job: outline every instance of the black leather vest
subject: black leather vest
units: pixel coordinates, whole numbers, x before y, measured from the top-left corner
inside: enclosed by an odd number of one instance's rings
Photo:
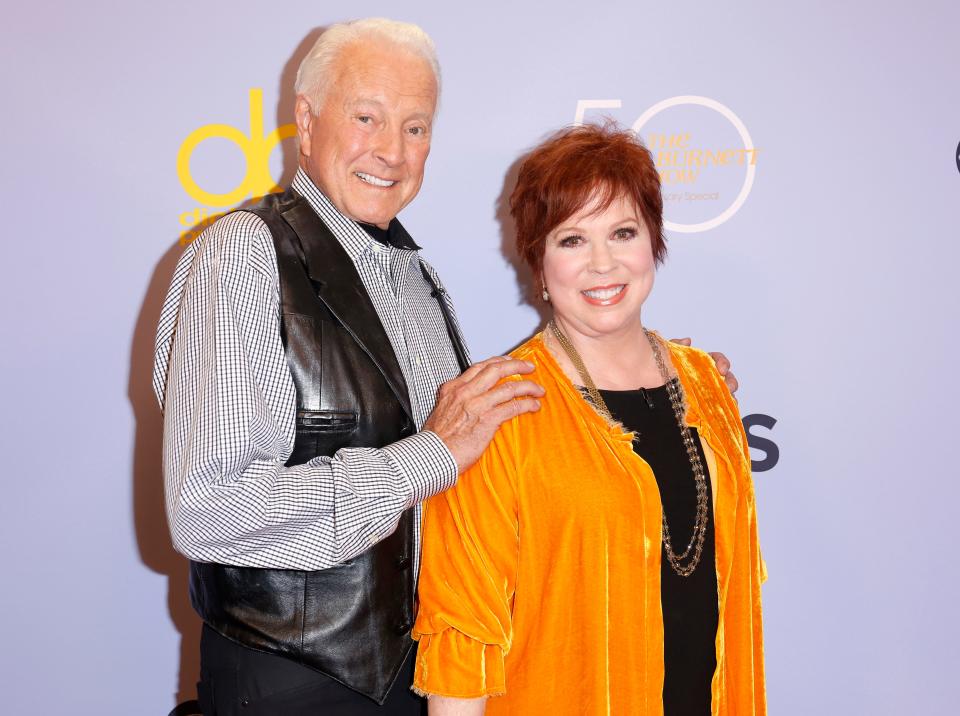
[[[342,447],[380,447],[410,435],[415,431],[406,383],[386,332],[353,264],[342,246],[303,198],[291,190],[267,197],[251,211],[263,219],[273,235],[279,271],[284,348],[297,393],[296,438],[288,465],[302,464],[319,455],[331,456]],[[315,669],[382,704],[414,642],[410,639],[415,581],[413,570],[413,512],[408,509],[402,514],[395,532],[353,559],[321,571],[262,569],[192,562],[190,588],[193,605],[205,622],[223,635],[249,647],[282,655]],[[463,350],[442,298],[439,302],[462,370],[466,364]]]

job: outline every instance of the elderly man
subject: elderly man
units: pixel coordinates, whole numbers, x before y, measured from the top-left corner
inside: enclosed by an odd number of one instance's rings
[[[439,90],[439,70],[431,40],[419,27],[384,20],[365,20],[330,28],[318,41],[297,72],[295,117],[300,143],[300,167],[290,189],[252,209],[222,217],[189,247],[178,264],[159,325],[154,385],[164,410],[164,467],[168,516],[175,548],[191,559],[191,598],[203,621],[200,696],[205,713],[420,713],[420,700],[409,691],[413,643],[410,639],[419,553],[419,502],[454,483],[460,471],[474,462],[502,421],[537,408],[541,388],[525,380],[501,383],[501,378],[530,370],[525,363],[496,357],[469,367],[452,306],[434,270],[419,258],[419,248],[394,217],[416,196],[422,182]]]
[[[411,693],[413,612],[419,556],[420,501],[454,484],[460,471],[475,461],[503,421],[538,408],[542,389],[528,380],[501,380],[530,370],[528,363],[497,357],[470,366],[451,303],[434,270],[420,259],[419,248],[395,218],[421,188],[439,90],[439,70],[431,39],[416,26],[378,19],[333,26],[324,33],[303,62],[297,75],[295,116],[300,143],[299,170],[288,191],[220,219],[189,246],[177,266],[158,329],[154,386],[164,410],[164,467],[167,509],[174,546],[191,560],[191,598],[202,619],[200,698],[205,714],[418,714],[423,702]]]

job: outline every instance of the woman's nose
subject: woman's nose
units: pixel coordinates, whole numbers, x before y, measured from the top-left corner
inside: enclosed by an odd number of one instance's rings
[[[609,245],[606,241],[596,241],[591,243],[590,264],[589,268],[596,273],[604,273],[608,272],[613,268],[615,261],[614,257]]]

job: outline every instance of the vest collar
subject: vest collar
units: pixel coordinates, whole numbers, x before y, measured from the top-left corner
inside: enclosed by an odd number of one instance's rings
[[[380,371],[411,421],[413,417],[407,384],[392,346],[373,303],[365,289],[353,261],[345,248],[307,200],[295,191],[289,191],[278,208],[284,219],[299,237],[304,254],[304,264],[318,297],[367,354]]]

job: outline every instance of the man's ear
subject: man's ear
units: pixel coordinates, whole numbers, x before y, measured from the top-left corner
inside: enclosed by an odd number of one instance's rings
[[[309,100],[303,95],[298,95],[296,100],[294,113],[295,117],[295,124],[300,146],[300,153],[306,156],[310,156],[311,148],[311,134],[315,117],[312,112]]]

